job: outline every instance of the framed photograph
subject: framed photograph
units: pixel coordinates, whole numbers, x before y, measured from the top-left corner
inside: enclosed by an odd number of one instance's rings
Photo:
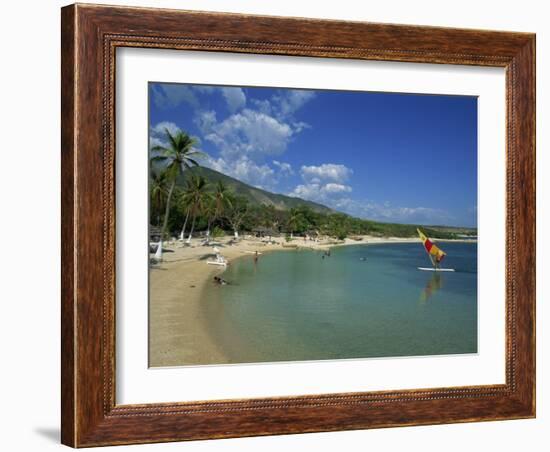
[[[535,38],[533,34],[76,4],[62,8],[62,443],[78,447],[524,418],[535,417]]]

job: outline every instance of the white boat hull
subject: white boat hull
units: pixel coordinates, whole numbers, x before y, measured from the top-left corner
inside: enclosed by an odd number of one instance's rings
[[[418,270],[425,271],[444,272],[455,272],[455,269],[446,268],[442,268],[424,267],[418,267]]]
[[[227,262],[208,261],[207,260],[207,264],[210,265],[227,266]]]

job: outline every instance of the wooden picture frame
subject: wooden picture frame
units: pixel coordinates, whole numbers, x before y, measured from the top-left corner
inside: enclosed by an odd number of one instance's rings
[[[358,429],[397,426],[528,418],[535,417],[535,38],[533,34],[396,25],[87,5],[73,5],[62,8],[62,383],[62,443],[76,447]],[[135,47],[338,58],[503,67],[506,74],[506,384],[499,385],[317,395],[307,396],[120,406],[115,403],[115,123],[115,50],[119,47]]]

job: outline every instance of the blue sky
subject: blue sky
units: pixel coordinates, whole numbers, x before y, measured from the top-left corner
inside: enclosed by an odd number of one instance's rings
[[[149,83],[150,123],[150,143],[154,145],[165,141],[165,127],[173,132],[180,129],[198,138],[199,148],[210,156],[201,163],[249,184],[271,191],[315,201],[358,217],[392,222],[465,226],[477,226],[477,101],[475,97],[339,91],[308,90]]]

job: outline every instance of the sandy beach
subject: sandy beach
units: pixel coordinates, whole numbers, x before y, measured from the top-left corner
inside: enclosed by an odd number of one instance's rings
[[[202,288],[207,284],[213,284],[213,276],[223,273],[223,267],[208,265],[206,260],[214,257],[213,246],[203,246],[200,239],[193,239],[190,246],[183,246],[180,242],[163,244],[163,263],[152,268],[150,272],[149,339],[149,366],[154,367],[176,366],[188,362],[203,364],[214,362],[226,362],[224,356],[207,331],[200,304]],[[257,240],[242,240],[234,245],[226,246],[230,239],[226,237],[212,243],[218,244],[223,256],[230,260],[247,255],[251,257],[256,250],[262,253],[273,249],[285,249],[279,244],[270,246]]]
[[[327,249],[331,247],[362,244],[403,243],[418,242],[418,238],[383,238],[371,236],[360,236],[361,240],[348,238],[342,241],[328,240],[313,241],[296,238],[287,243],[283,238],[276,238],[274,243],[268,243],[257,238],[247,237],[231,245],[231,237],[217,239],[209,246],[203,246],[200,239],[193,239],[190,246],[185,246],[180,242],[163,243],[163,262],[152,267],[150,273],[149,338],[149,366],[154,367],[180,366],[186,363],[200,364],[221,363],[228,362],[222,350],[209,333],[201,304],[201,293],[206,284],[214,284],[213,277],[223,273],[223,267],[206,264],[207,259],[214,258],[213,246],[217,246],[225,258],[229,261],[246,256],[252,259],[256,251],[263,254],[274,250],[311,249]]]

